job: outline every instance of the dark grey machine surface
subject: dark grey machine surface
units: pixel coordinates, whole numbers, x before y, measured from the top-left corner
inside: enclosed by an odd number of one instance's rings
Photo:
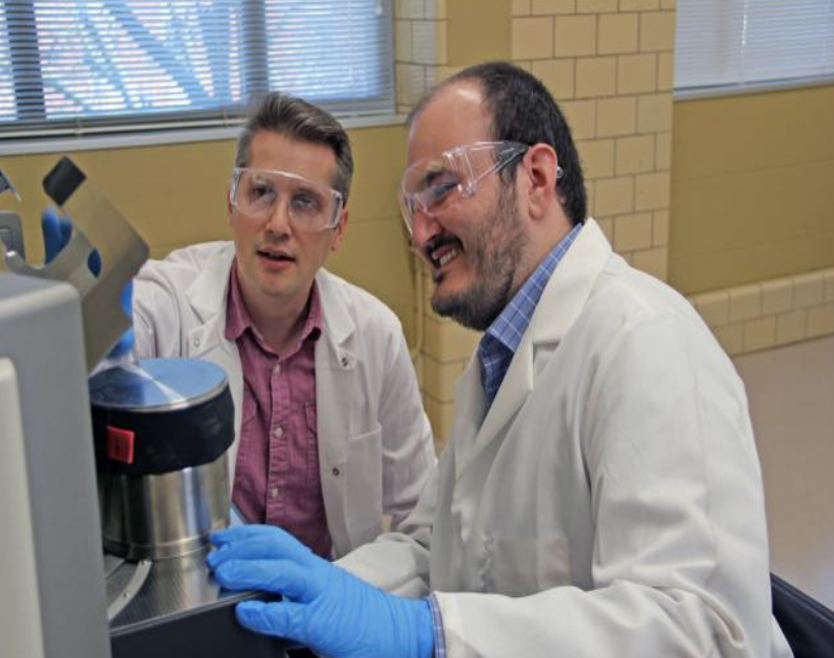
[[[110,622],[110,629],[113,658],[179,658],[185,655],[194,655],[203,658],[233,658],[240,655],[249,658],[283,658],[287,656],[284,641],[249,632],[238,624],[234,615],[234,605],[240,601],[260,596],[253,592],[237,593],[223,590],[213,578],[205,564],[208,548],[185,556],[154,561],[143,583],[125,606]],[[129,586],[134,572],[138,567],[136,563],[126,562],[113,569],[106,580],[108,604],[112,606]]]

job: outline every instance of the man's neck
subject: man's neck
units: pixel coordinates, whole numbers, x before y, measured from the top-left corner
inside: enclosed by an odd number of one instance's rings
[[[279,355],[286,353],[298,340],[304,328],[309,312],[312,288],[302,303],[295,300],[282,301],[271,298],[264,300],[251,299],[244,290],[241,290],[243,301],[255,326],[267,344]]]
[[[574,228],[566,218],[562,216],[563,221],[552,223],[549,230],[531,235],[528,240],[529,249],[517,267],[510,299],[517,293],[542,262],[551,252],[567,235]]]

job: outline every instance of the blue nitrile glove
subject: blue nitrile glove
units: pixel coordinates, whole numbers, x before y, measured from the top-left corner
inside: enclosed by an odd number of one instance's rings
[[[282,595],[283,601],[271,603],[248,601],[237,604],[236,615],[239,622],[248,629],[298,642],[318,653],[333,658],[366,658],[374,657],[431,658],[434,651],[433,623],[428,601],[407,599],[383,592],[315,554],[284,530],[273,526],[246,525],[232,528],[213,534],[210,541],[218,548],[209,554],[207,562],[222,586],[234,590],[259,590]]]
[[[69,242],[72,232],[72,225],[71,220],[65,217],[59,217],[54,209],[46,209],[42,215],[42,233],[44,242],[45,258],[46,263],[52,261],[57,255]],[[132,326],[123,334],[106,358],[111,359],[117,359],[130,352],[134,343],[134,334]],[[133,286],[131,280],[122,291],[120,298],[120,303],[123,311],[128,318],[132,318],[132,300]],[[93,276],[98,276],[101,270],[101,259],[98,250],[93,250],[88,259],[88,266]]]

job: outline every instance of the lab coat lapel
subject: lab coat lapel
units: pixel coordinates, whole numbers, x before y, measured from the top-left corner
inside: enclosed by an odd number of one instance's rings
[[[491,406],[487,412],[470,448],[462,455],[458,455],[462,461],[460,472],[464,471],[467,467],[480,457],[487,448],[497,448],[489,444],[503,436],[505,426],[510,422],[526,399],[533,386],[533,350],[529,331],[526,331],[511,362],[505,377]],[[480,367],[477,367],[477,387],[483,391],[480,379]]]
[[[235,419],[235,440],[228,453],[230,484],[234,482],[234,475],[242,418],[243,379],[239,355],[233,344],[224,337],[229,276],[234,254],[233,247],[230,243],[227,248],[219,252],[206,262],[200,275],[195,280],[188,291],[187,296],[197,322],[184,338],[186,344],[182,346],[181,353],[188,357],[208,360],[222,367],[226,373],[233,400]]]
[[[454,422],[456,482],[453,492],[452,509],[453,522],[458,526],[461,539],[465,546],[469,542],[480,500],[479,492],[488,474],[490,467],[506,433],[504,429],[523,403],[532,387],[532,352],[527,332],[511,364],[496,398],[480,424],[485,406],[485,398],[481,381],[479,360],[475,356],[461,381],[460,394],[461,406]],[[476,574],[462,574],[463,582],[475,582]]]
[[[332,288],[333,282],[328,279],[326,272],[316,276],[320,295],[324,329],[315,351],[317,419],[320,448],[319,452],[329,467],[344,465],[347,457],[347,439],[351,410],[351,389],[356,371],[357,357],[351,346],[355,325],[342,299]]]
[[[453,418],[451,434],[454,440],[455,452],[455,480],[459,479],[465,464],[465,456],[471,452],[481,426],[485,408],[485,397],[480,376],[480,365],[477,357],[473,356],[463,374],[455,384],[455,412]]]
[[[605,236],[599,226],[592,218],[588,218],[576,239],[557,267],[546,287],[538,304],[529,329],[534,351],[544,345],[557,345],[576,320],[586,304],[593,285],[600,272],[612,256],[612,250]]]
[[[321,471],[329,475],[322,478],[325,504],[330,532],[338,554],[346,553],[350,546],[350,534],[347,525],[346,464],[348,456],[348,439],[351,427],[352,395],[357,368],[357,353],[352,347],[355,325],[341,296],[332,288],[333,284],[326,272],[321,272],[316,278],[320,296],[323,315],[323,332],[315,347],[317,422],[318,451]]]
[[[507,428],[527,399],[534,386],[535,372],[534,360],[540,346],[556,347],[575,321],[585,304],[596,277],[611,256],[611,248],[596,222],[589,218],[547,285],[491,407],[484,418],[484,397],[477,357],[473,358],[459,384],[457,394],[458,408],[453,425],[453,433],[456,456],[456,487],[453,511],[459,518],[465,542],[478,497],[477,493],[502,442]]]

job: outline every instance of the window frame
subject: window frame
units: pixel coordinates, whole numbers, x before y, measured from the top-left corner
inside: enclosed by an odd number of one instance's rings
[[[747,81],[743,80],[731,83],[722,83],[685,87],[678,87],[676,78],[673,84],[673,97],[675,101],[695,100],[722,97],[726,97],[786,90],[829,86],[834,84],[834,71],[819,74],[788,77],[776,77],[765,80]],[[834,26],[831,26],[827,47],[834,51]],[[746,6],[748,2],[757,0],[723,0],[730,3],[742,3]],[[834,0],[828,0],[828,7],[830,11],[834,11]],[[677,32],[676,34],[675,57],[677,63],[678,53]],[[676,31],[680,25],[680,13],[678,9]]]
[[[6,30],[9,45],[12,98],[13,102],[22,95],[23,85],[30,98],[34,87],[38,101],[16,106],[17,115],[36,120],[42,120],[45,124],[0,130],[0,156],[130,147],[234,139],[238,134],[246,113],[245,101],[230,107],[218,106],[212,109],[124,114],[112,117],[102,116],[48,120],[44,103],[45,87],[39,59],[37,67],[32,67],[30,58],[24,68],[20,64],[22,54],[38,48],[38,36],[34,27],[37,19],[34,0],[17,1],[11,13],[8,6],[0,6],[0,29]],[[394,29],[394,0],[376,0],[391,24],[385,35],[388,41],[382,48],[390,84],[389,94],[380,97],[384,106],[378,109],[364,109],[376,101],[348,100],[328,102],[312,101],[331,112],[345,127],[356,128],[397,125],[404,121],[404,117],[396,113],[397,104]],[[268,53],[264,27],[267,4],[264,0],[241,0],[242,29],[253,34],[241,40],[245,45],[240,67],[247,71],[241,93],[243,99],[265,89],[246,85],[247,80],[266,80]],[[33,29],[9,29],[10,24],[22,24]],[[19,72],[26,67],[25,78]]]

